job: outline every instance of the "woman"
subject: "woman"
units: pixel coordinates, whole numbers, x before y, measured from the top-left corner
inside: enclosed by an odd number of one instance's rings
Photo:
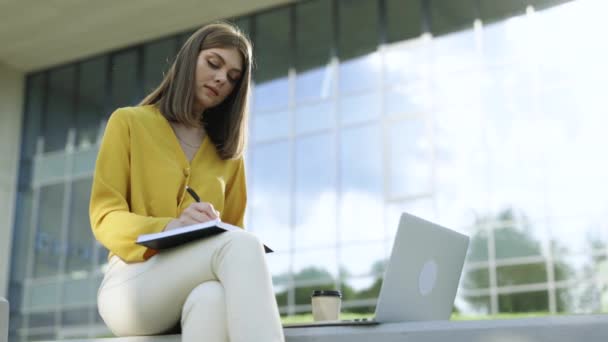
[[[219,218],[226,222],[242,227],[246,203],[246,189],[242,152],[244,148],[247,124],[247,105],[252,61],[250,41],[230,24],[220,23],[206,26],[194,33],[184,44],[161,84],[136,107],[120,108],[113,113],[108,122],[97,159],[90,203],[90,219],[95,238],[110,251],[108,267],[98,293],[99,314],[117,336],[163,334],[181,323],[183,341],[284,341],[283,332],[262,245],[253,235],[244,231],[229,232],[160,252],[134,244],[140,234],[153,233]],[[196,190],[203,202],[195,202],[185,191],[186,186]]]

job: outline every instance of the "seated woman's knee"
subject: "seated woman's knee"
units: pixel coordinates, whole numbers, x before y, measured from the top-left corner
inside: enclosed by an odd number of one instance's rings
[[[202,305],[212,307],[216,307],[225,305],[224,294],[224,289],[222,285],[216,281],[208,281],[199,285],[192,290],[188,296],[184,305],[184,309],[187,310],[195,305]]]
[[[227,233],[230,234],[230,240],[231,244],[239,246],[237,247],[242,250],[249,249],[261,249],[262,245],[261,241],[253,234],[246,231],[233,231]]]

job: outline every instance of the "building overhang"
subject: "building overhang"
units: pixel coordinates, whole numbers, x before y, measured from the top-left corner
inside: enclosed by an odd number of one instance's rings
[[[29,72],[47,68],[101,53],[191,29],[214,20],[234,17],[295,1],[290,0],[129,0],[50,0],[46,1],[0,1],[0,63],[23,72]]]

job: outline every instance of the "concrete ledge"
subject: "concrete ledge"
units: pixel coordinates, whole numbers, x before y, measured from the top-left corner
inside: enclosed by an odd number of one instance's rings
[[[0,342],[7,342],[8,338],[8,334],[9,324],[8,319],[9,321],[9,304],[6,300],[6,299],[0,297]]]
[[[306,341],[323,342],[361,342],[365,341],[384,342],[410,341],[423,342],[436,342],[443,341],[456,342],[460,341],[483,342],[539,342],[543,341],[558,342],[584,341],[589,342],[604,342],[608,340],[608,315],[572,315],[570,316],[551,316],[534,318],[499,320],[465,321],[443,321],[382,324],[377,326],[347,327],[287,328],[285,334],[287,342],[302,342]],[[161,336],[137,337],[82,340],[70,340],[74,342],[78,341],[99,342],[181,342],[180,334]]]
[[[453,342],[463,341],[486,342],[538,342],[542,341],[561,342],[569,342],[578,340],[587,342],[604,341],[608,340],[608,315],[578,315],[574,316],[562,316],[519,319],[472,321],[444,321],[400,323],[385,324],[373,327],[347,328],[339,327],[329,328],[302,328],[295,331],[286,330],[287,341],[292,342],[314,341],[319,342],[355,342],[364,341],[387,342],[407,341],[428,342],[448,341]]]

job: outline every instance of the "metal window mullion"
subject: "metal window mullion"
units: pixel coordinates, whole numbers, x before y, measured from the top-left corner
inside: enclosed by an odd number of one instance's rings
[[[494,232],[496,225],[493,223],[481,223],[481,229],[485,229],[487,234],[488,268],[489,284],[490,306],[490,314],[498,314],[499,308],[497,278],[497,269],[495,237]],[[485,114],[482,118],[483,122],[481,122],[483,146],[485,150],[487,174],[487,188],[486,190],[488,194],[487,202],[491,207],[492,199],[490,188],[492,187],[490,172],[490,163],[489,159],[491,152],[489,148],[487,133],[488,132]],[[476,52],[479,57],[483,59],[484,30],[483,25],[480,20],[479,38],[476,42]],[[430,11],[426,11],[427,16],[429,16]]]
[[[421,0],[421,24],[422,32],[425,33],[431,33],[431,24],[432,26],[431,17],[431,8],[430,1],[432,0]]]
[[[255,131],[252,127],[255,117],[253,116],[258,115],[252,110],[255,106],[255,95],[254,97],[256,84],[252,79],[250,83],[249,106],[249,120],[247,124],[248,136],[248,145],[246,153],[247,155],[246,161],[248,166],[247,170],[252,170],[255,165],[255,154],[257,147],[258,143],[256,142]],[[255,212],[251,210],[246,210],[246,220],[249,224],[253,222],[253,219]],[[249,184],[256,184],[256,179],[255,175],[252,171],[250,174],[247,174],[247,179]],[[255,230],[255,227],[252,228]],[[255,194],[252,195],[256,196]]]
[[[100,120],[100,125],[103,125],[107,121],[113,110],[112,105],[113,107],[112,85],[113,87],[112,70],[114,63],[115,53],[109,53],[105,59],[106,67],[105,65],[106,76],[105,74],[104,105],[104,111],[102,120]],[[98,140],[98,145],[100,142]]]
[[[338,0],[331,0],[331,12],[330,16],[332,25],[332,30],[329,67],[333,79],[330,100],[334,100],[332,108],[334,116],[334,151],[335,193],[335,206],[336,210],[334,220],[336,231],[335,251],[337,268],[336,287],[341,290],[342,280],[341,257],[342,246],[341,245],[341,222],[340,218],[341,210],[342,189],[341,158],[341,144],[340,140],[341,136],[340,121],[339,80],[339,48],[340,32],[339,7]]]
[[[144,44],[140,44],[136,49],[136,89],[137,87],[136,94],[136,101],[131,105],[137,105],[146,94],[144,94],[145,89],[144,88]]]
[[[485,227],[487,230],[488,240],[487,238],[488,258],[488,262],[489,264],[488,269],[489,273],[490,297],[490,310],[491,314],[496,315],[499,311],[498,291],[497,278],[496,252],[495,237],[494,232],[495,226],[491,223],[486,223]]]
[[[294,118],[293,107],[288,112],[290,123],[290,131],[288,141],[289,147],[288,158],[289,196],[289,224],[290,238],[289,240],[290,266],[289,270],[290,278],[288,290],[288,315],[295,315],[295,292],[297,284],[295,283],[293,262],[295,258],[295,245],[296,235],[295,228],[296,224],[295,220],[296,214],[295,192],[296,184],[296,152],[294,133],[295,128],[294,125],[295,120]],[[290,104],[292,102],[293,82],[293,69],[290,69],[288,73],[289,100]]]
[[[96,239],[93,239],[92,244],[93,244],[92,255],[92,272],[94,276],[97,276],[101,270],[98,266],[97,262],[99,258],[100,248],[105,248],[96,242]],[[101,148],[101,143],[105,129],[108,119],[102,119],[99,124],[98,134],[95,146],[99,153],[100,146]],[[92,175],[95,173],[93,171]]]
[[[290,207],[289,208],[289,227],[290,235],[289,248],[291,256],[291,262],[292,266],[295,258],[296,226],[296,197],[295,193],[296,185],[296,154],[295,129],[295,68],[294,68],[296,40],[295,39],[295,6],[290,6],[289,12],[290,18],[289,24],[290,28],[288,33],[291,46],[290,65],[287,76],[288,80],[288,104],[287,113],[289,116],[289,146],[288,167]],[[290,269],[290,284],[288,294],[288,315],[295,315],[295,299],[296,285],[293,276],[293,266]]]
[[[23,293],[22,297],[21,312],[26,311],[24,308],[29,301],[30,293],[30,283],[33,278],[33,272],[35,257],[37,228],[39,215],[40,199],[40,188],[33,180],[31,184],[32,190],[32,199],[31,214],[29,224],[29,230],[30,230],[27,256],[26,259],[26,268]],[[37,140],[36,150],[34,155],[32,158],[32,172],[44,149],[44,138],[40,135]],[[23,326],[27,331],[29,328],[29,322],[30,314],[28,313],[23,314]]]
[[[59,238],[61,245],[59,253],[58,277],[56,278],[61,280],[60,284],[64,285],[65,275],[68,242],[68,230],[72,189],[72,183],[70,179],[73,163],[73,150],[75,142],[76,130],[72,127],[68,132],[68,139],[66,147],[66,153],[64,169],[64,174],[68,176],[64,179],[64,188],[62,214]],[[56,293],[58,301],[58,305],[55,306],[56,322],[57,327],[61,327],[61,314],[63,303],[63,286],[57,286]]]
[[[377,15],[378,21],[378,29],[377,33],[378,39],[379,44],[385,44],[388,40],[388,34],[387,5],[386,0],[377,0],[378,16]]]
[[[548,296],[549,312],[553,314],[557,313],[557,305],[555,269],[555,261],[550,242],[545,237],[545,241],[541,242],[546,246],[546,273],[548,285]],[[528,56],[532,63],[532,93],[532,105],[536,113],[540,112],[540,99],[539,94],[542,86],[541,79],[540,61],[537,58],[535,50],[527,51],[532,56]],[[545,214],[545,223],[546,221],[545,232],[548,234],[549,225],[551,221],[548,214],[547,191],[547,177],[543,177],[541,182],[543,197],[543,203]],[[535,16],[533,10],[527,11],[526,20],[533,31],[528,33],[534,38],[538,35],[534,30],[536,26],[533,23]],[[540,158],[543,166],[543,170],[546,170],[546,154],[542,154]]]
[[[383,221],[385,245],[385,258],[390,258],[389,252],[393,246],[390,241],[389,217],[389,200],[391,197],[391,187],[392,179],[390,178],[392,161],[390,157],[391,153],[390,130],[389,121],[386,114],[386,102],[387,92],[383,91],[387,85],[386,72],[386,49],[381,44],[378,52],[381,61],[380,80],[380,117],[381,141],[382,175],[382,186],[383,192],[382,197],[383,213]],[[381,0],[381,12],[380,19],[386,20],[385,12],[386,8],[384,1]],[[384,23],[380,23],[380,27],[385,27]],[[383,32],[383,38],[386,38],[385,32]]]

